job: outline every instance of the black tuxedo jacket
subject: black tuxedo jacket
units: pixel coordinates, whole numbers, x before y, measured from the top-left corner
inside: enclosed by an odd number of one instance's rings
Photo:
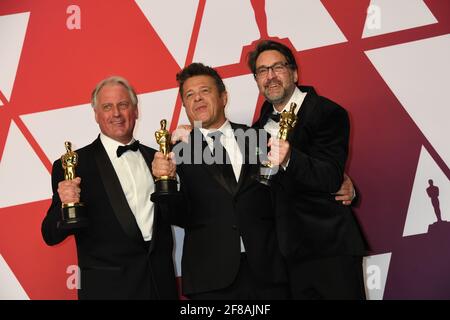
[[[146,246],[133,214],[129,206],[111,162],[99,138],[97,138],[93,143],[77,151],[79,158],[79,164],[76,169],[76,174],[81,177],[81,201],[85,204],[89,221],[88,227],[75,233],[79,266],[81,273],[81,288],[78,292],[79,299],[177,299],[173,260],[172,256],[173,238],[170,225],[162,219],[158,208],[155,204],[153,234],[150,247]],[[69,234],[58,229],[57,224],[61,216],[61,202],[57,192],[58,184],[64,178],[60,159],[53,163],[52,178],[53,195],[52,203],[42,224],[42,235],[47,245],[54,245],[64,240]],[[140,151],[150,167],[155,151],[141,144]]]
[[[180,179],[182,196],[176,201],[170,201],[167,212],[172,223],[184,228],[185,232],[182,262],[182,283],[183,293],[187,295],[222,289],[232,284],[238,272],[240,263],[240,236],[242,236],[250,268],[258,282],[270,284],[287,284],[287,279],[284,262],[281,255],[276,237],[273,204],[272,206],[270,190],[256,181],[253,176],[258,172],[258,165],[246,163],[242,165],[239,181],[234,186],[228,183],[221,164],[195,164],[195,140],[199,141],[199,149],[196,154],[201,161],[201,152],[211,152],[199,129],[194,129],[191,133],[189,144],[181,143],[176,146],[183,148],[177,161],[177,173]],[[256,143],[247,144],[240,150],[248,160],[251,153],[256,154]],[[231,123],[233,129],[249,129],[244,126]],[[179,164],[180,157],[185,161]]]
[[[342,107],[324,97],[318,96],[313,88],[301,86],[300,90],[307,93],[298,113],[298,122],[288,139],[292,148],[290,160],[286,171],[280,171],[277,176],[273,188],[277,212],[277,233],[283,255],[289,260],[300,260],[315,257],[342,255],[363,255],[365,251],[365,245],[357,222],[350,208],[334,200],[334,193],[338,191],[342,182],[344,169],[348,152],[349,128],[349,121],[347,113]],[[253,127],[263,128],[273,110],[273,105],[267,102],[263,104],[260,117]]]

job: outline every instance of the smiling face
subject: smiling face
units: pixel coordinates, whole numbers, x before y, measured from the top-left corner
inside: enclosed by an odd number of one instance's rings
[[[278,111],[281,111],[289,100],[293,93],[298,79],[297,70],[294,70],[288,67],[281,73],[277,74],[270,68],[266,76],[261,78],[256,79],[258,87],[260,92],[269,102],[273,104]],[[269,67],[279,63],[287,63],[287,61],[283,54],[275,50],[268,50],[262,52],[258,57],[256,61],[256,69],[263,67]]]
[[[227,91],[220,93],[213,77],[206,75],[200,75],[188,78],[183,85],[183,94],[182,98],[185,109],[190,122],[193,126],[195,121],[202,121],[202,127],[208,129],[217,129],[226,121],[224,110],[227,100]]]
[[[138,116],[138,111],[137,106],[133,104],[126,88],[119,84],[107,84],[97,93],[97,103],[94,109],[96,121],[99,125],[101,132],[107,136],[121,143],[126,144],[132,139],[135,123]]]

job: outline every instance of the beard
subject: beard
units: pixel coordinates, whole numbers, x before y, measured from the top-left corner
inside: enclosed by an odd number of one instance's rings
[[[281,104],[285,104],[290,98],[293,92],[293,89],[284,87],[282,82],[278,80],[274,80],[267,83],[264,87],[264,97],[265,97],[267,101],[276,106]],[[280,87],[279,88],[277,92],[270,92],[270,85],[274,85],[272,84],[276,84]]]

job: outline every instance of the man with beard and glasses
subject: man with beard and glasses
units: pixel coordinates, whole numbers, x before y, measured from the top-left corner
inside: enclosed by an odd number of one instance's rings
[[[312,86],[298,86],[298,68],[294,55],[288,47],[275,41],[261,41],[248,56],[248,65],[254,75],[259,90],[266,100],[262,107],[260,116],[255,124],[256,128],[264,129],[272,136],[268,144],[271,149],[268,155],[270,161],[281,168],[272,185],[276,210],[277,235],[281,251],[287,262],[291,292],[294,299],[365,299],[362,259],[366,248],[358,223],[350,207],[335,199],[343,180],[345,164],[347,159],[349,139],[349,121],[347,113],[342,107],[330,100],[317,94]],[[293,101],[297,106],[295,112],[298,119],[295,127],[287,140],[277,139],[276,135],[280,127],[277,119],[282,111],[289,110]]]

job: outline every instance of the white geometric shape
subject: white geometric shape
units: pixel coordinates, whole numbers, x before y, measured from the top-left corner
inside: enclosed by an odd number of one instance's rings
[[[14,122],[11,122],[7,139],[0,164],[0,208],[42,200],[51,198],[52,192],[51,193],[50,175]]]
[[[320,47],[348,41],[324,6],[320,1],[314,0],[266,0],[267,29],[270,36],[276,36],[280,38],[288,37],[297,51]]]
[[[27,12],[9,15],[1,16],[0,17],[0,90],[8,101],[10,100],[17,69],[19,62],[30,13]]]
[[[259,92],[252,74],[245,75],[223,79],[228,93],[228,103],[225,109],[226,116],[230,121],[241,124],[245,124],[251,127],[259,93]]]
[[[219,66],[237,63],[240,59],[243,46],[249,44],[254,40],[259,39],[259,31],[256,23],[253,9],[251,5],[250,1],[232,0],[223,1],[221,0],[208,0],[205,5],[204,12],[193,60],[195,62],[201,62],[211,66]]]
[[[167,129],[171,127],[171,122],[178,92],[178,88],[173,88],[165,90],[142,94],[138,95],[139,103],[139,118],[136,124],[134,135],[142,143],[155,149],[159,150],[159,146],[156,142],[155,137],[155,131],[160,130],[160,122],[163,118],[167,120]]]
[[[182,105],[178,122],[177,127],[181,125],[189,125],[190,123],[185,110],[185,107]]]
[[[30,300],[27,294],[14,274],[0,253],[0,284],[1,282],[0,291],[0,300]]]
[[[94,112],[90,104],[85,104],[21,116],[22,119],[40,145],[44,152],[51,161],[58,159],[64,152],[64,141],[71,141],[74,149],[78,149],[92,142],[98,135],[100,131],[98,125],[95,121]],[[178,88],[142,94],[138,95],[139,117],[136,124],[134,136],[143,143],[156,148],[157,146],[154,136],[154,132],[160,127],[159,121],[164,118],[168,120],[169,127],[178,90]]]
[[[42,112],[24,115],[20,117],[35,138],[48,158],[52,162],[60,158],[65,152],[64,142],[68,141],[72,142],[73,149],[76,150],[90,143],[96,138],[100,131],[98,125],[95,120],[94,112],[90,104],[83,104],[81,105],[68,107]]]
[[[377,10],[379,10],[380,18],[380,24],[374,27],[371,23],[372,18],[368,11],[362,37],[363,38],[370,37],[393,32],[422,26],[436,23],[438,22],[423,0],[371,0],[369,8],[373,6]]]
[[[175,256],[176,276],[178,277],[182,276],[181,263],[184,239],[184,233],[185,235],[184,229],[174,226],[173,225],[173,229],[175,236],[175,241],[174,245],[175,249]]]
[[[434,210],[431,200],[427,193],[427,188],[430,188],[429,179],[433,180],[433,185],[439,188],[439,195],[438,197],[442,220],[450,221],[450,181],[438,166],[429,154],[426,149],[422,146],[410,199],[403,233],[403,237],[407,236],[427,233],[429,225],[437,221],[437,217]]]
[[[383,298],[386,283],[387,275],[388,274],[391,256],[391,252],[370,256],[364,257],[363,262],[363,268],[365,272],[365,278],[366,296],[368,300],[382,300]]]
[[[383,48],[366,51],[367,56],[410,116],[447,165],[450,166],[450,151],[448,139],[450,132],[449,120],[450,116],[450,106],[448,101],[450,65],[449,61],[450,53],[450,34],[445,35]]]
[[[180,67],[184,66],[188,50],[198,5],[198,0],[168,0],[164,1],[156,0],[135,0],[137,4],[166,46]]]

